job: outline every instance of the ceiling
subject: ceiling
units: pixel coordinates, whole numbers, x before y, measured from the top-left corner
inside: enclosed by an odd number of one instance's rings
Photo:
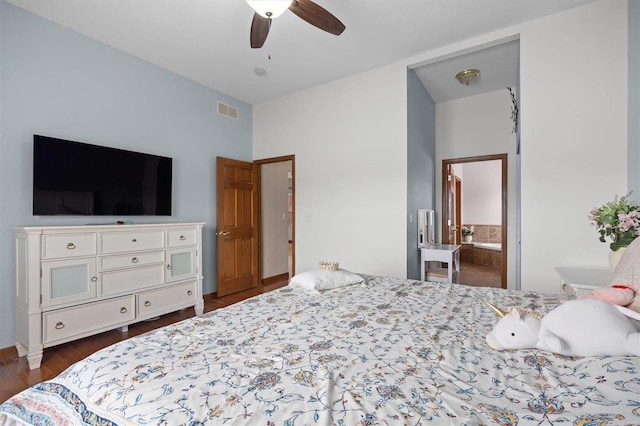
[[[519,42],[516,40],[449,59],[418,67],[414,69],[426,89],[435,103],[436,103],[517,86]],[[480,77],[467,86],[461,84],[454,78],[458,72],[470,68],[474,68],[480,70]]]
[[[326,82],[391,63],[469,38],[588,3],[595,0],[315,0],[338,18],[347,26],[345,32],[337,38],[308,24],[289,11],[274,20],[267,40],[262,49],[250,49],[249,36],[253,12],[244,0],[6,0],[11,3],[73,30],[207,86],[249,103],[254,104]],[[487,87],[503,88],[515,84],[517,60],[517,42],[415,69],[421,80],[436,102],[477,93]],[[470,66],[481,69],[481,76],[476,84],[465,87],[453,80],[455,73]],[[257,68],[263,68],[267,73],[260,77],[253,71]]]

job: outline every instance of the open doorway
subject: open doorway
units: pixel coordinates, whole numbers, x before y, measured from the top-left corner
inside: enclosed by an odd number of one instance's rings
[[[445,244],[461,244],[460,284],[491,286],[507,288],[507,205],[508,200],[507,181],[507,154],[490,155],[442,160],[442,239]]]
[[[259,205],[259,279],[262,285],[267,285],[287,282],[294,275],[295,260],[295,157],[291,155],[260,160],[253,162],[258,165],[258,178],[260,190]]]

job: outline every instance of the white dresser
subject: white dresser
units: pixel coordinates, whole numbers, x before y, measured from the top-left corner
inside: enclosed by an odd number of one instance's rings
[[[202,223],[25,227],[15,228],[16,268],[16,345],[19,356],[26,356],[31,369],[39,368],[45,348],[116,328],[126,331],[127,325],[173,311],[193,306],[197,315],[202,315],[204,308],[202,289]]]
[[[611,276],[611,271],[607,269],[572,267],[555,267],[560,279],[560,290],[561,294],[572,297],[578,297],[584,294],[590,293],[595,289],[608,286]]]

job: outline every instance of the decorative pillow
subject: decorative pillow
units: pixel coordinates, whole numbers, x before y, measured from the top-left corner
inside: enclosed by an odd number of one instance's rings
[[[610,281],[610,285],[623,285],[628,287],[635,291],[635,299],[626,307],[635,311],[640,312],[640,238],[636,238],[627,248],[622,255],[620,261],[614,270]]]
[[[290,280],[290,284],[296,285],[304,288],[310,290],[322,291],[360,283],[364,283],[364,279],[358,275],[343,269],[339,269],[335,271],[321,270],[308,271],[297,274]]]

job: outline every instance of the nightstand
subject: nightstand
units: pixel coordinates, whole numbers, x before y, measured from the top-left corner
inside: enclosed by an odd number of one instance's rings
[[[421,280],[452,283],[459,283],[460,263],[460,245],[438,244],[430,244],[420,248],[421,254]],[[447,268],[430,267],[432,263],[441,263],[447,263]],[[429,267],[425,267],[428,262]]]
[[[595,289],[608,286],[612,272],[608,269],[585,268],[575,267],[555,267],[560,279],[560,293],[568,296],[575,297],[592,292]]]

